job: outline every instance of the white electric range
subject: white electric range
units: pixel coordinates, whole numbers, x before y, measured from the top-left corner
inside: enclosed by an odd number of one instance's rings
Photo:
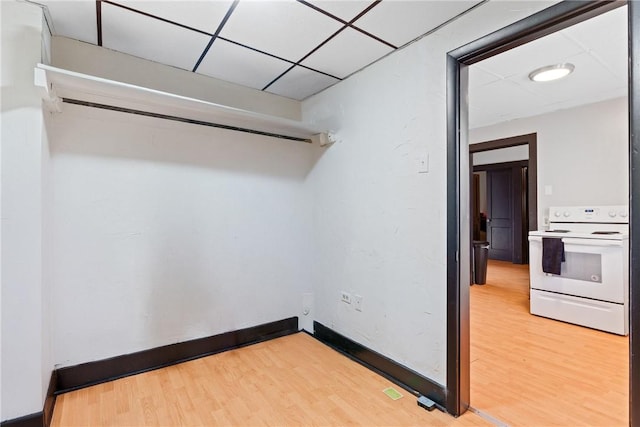
[[[576,207],[552,207],[549,211],[549,229],[529,232],[530,256],[530,313],[622,335],[628,335],[629,308],[628,304],[629,286],[629,233],[628,206],[580,206]],[[543,254],[543,239],[557,239],[561,241],[564,252],[560,270],[553,273],[543,271],[543,255],[547,261],[545,269],[549,270],[549,258],[557,255],[549,251],[549,245],[558,242],[544,242],[547,252]]]

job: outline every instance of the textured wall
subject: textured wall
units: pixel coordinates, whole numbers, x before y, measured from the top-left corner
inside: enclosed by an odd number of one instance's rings
[[[322,323],[442,384],[446,382],[446,158],[446,53],[475,39],[548,6],[549,2],[519,2],[489,2],[447,26],[394,54],[303,103],[303,117],[335,131],[338,141],[324,154],[311,174],[310,185],[315,200],[314,219],[317,247],[314,280],[316,318]],[[339,300],[342,289],[363,296],[362,313]]]
[[[473,130],[470,136],[472,142],[478,142],[536,132],[538,151],[538,223],[541,228],[550,206],[613,205],[627,205],[629,200],[628,167],[628,99],[624,97],[560,111],[517,120]],[[546,186],[551,186],[552,194],[545,194]]]
[[[1,22],[2,64],[1,85],[2,89],[1,134],[1,216],[2,220],[1,249],[1,329],[1,420],[11,419],[42,410],[43,398],[52,368],[48,329],[48,312],[45,307],[49,293],[43,274],[44,217],[46,212],[43,177],[47,162],[47,144],[43,129],[40,95],[33,84],[33,68],[41,58],[42,30],[42,13],[39,7],[22,2],[4,1],[0,3]]]
[[[53,117],[48,127],[52,146],[52,172],[53,282],[55,307],[54,342],[56,364],[65,366],[234,330],[302,314],[302,292],[310,289],[310,204],[304,188],[305,177],[312,166],[314,153],[308,144],[67,105],[64,112]]]

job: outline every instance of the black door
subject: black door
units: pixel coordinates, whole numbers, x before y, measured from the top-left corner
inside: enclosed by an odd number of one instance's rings
[[[498,260],[513,261],[513,181],[512,168],[499,169],[487,170],[487,209],[488,213],[487,230],[487,239],[489,242],[489,258]]]

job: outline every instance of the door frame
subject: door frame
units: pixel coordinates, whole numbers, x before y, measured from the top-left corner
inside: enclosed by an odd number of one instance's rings
[[[528,217],[529,231],[533,231],[538,229],[537,224],[537,133],[530,133],[516,136],[487,141],[478,143],[469,144],[469,155],[480,152],[523,145],[528,145]],[[473,173],[474,167],[470,157],[469,165],[470,167],[470,173]]]
[[[512,221],[512,253],[511,262],[515,264],[524,264],[528,263],[528,248],[527,235],[529,230],[524,228],[531,210],[529,209],[525,212],[522,195],[529,190],[523,186],[522,175],[516,178],[516,171],[521,172],[522,168],[529,167],[529,160],[521,160],[508,162],[489,164],[485,164],[472,166],[472,173],[481,171],[488,172],[494,170],[510,170],[512,174],[512,195],[513,201],[512,212],[513,216]],[[489,235],[487,234],[487,239],[489,242]]]
[[[480,61],[586,20],[626,4],[628,8],[629,73],[629,127],[630,265],[630,318],[629,419],[630,425],[640,425],[640,226],[636,227],[640,222],[640,3],[621,1],[570,1],[566,0],[458,48],[447,54],[447,225],[447,341],[446,410],[456,416],[465,412],[470,405],[469,279],[470,237],[468,172],[469,168],[468,131],[468,66]]]

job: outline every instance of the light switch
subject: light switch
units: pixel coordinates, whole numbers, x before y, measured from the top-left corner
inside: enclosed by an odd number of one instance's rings
[[[544,188],[544,194],[547,195],[552,195],[553,192],[552,187],[551,185],[545,185]]]

